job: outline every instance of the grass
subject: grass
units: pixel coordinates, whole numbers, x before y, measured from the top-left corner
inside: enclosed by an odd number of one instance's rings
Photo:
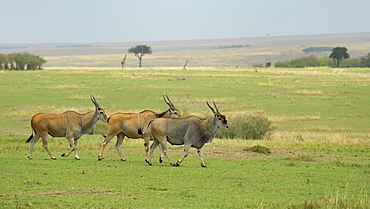
[[[80,207],[100,208],[369,208],[370,143],[369,120],[370,97],[368,89],[370,82],[370,69],[262,69],[257,72],[248,68],[191,68],[185,71],[174,68],[128,68],[123,71],[118,68],[48,68],[42,71],[0,71],[0,119],[1,135],[0,156],[2,163],[0,174],[0,207],[11,208]],[[126,162],[120,162],[112,141],[108,146],[103,161],[96,161],[103,137],[106,132],[106,125],[99,121],[94,135],[84,135],[78,143],[80,161],[57,156],[70,148],[65,138],[49,138],[51,152],[58,157],[56,161],[50,160],[39,142],[34,146],[34,160],[27,160],[28,144],[23,143],[31,133],[29,119],[38,112],[60,113],[70,109],[83,113],[93,110],[94,106],[88,98],[92,93],[108,115],[118,112],[138,112],[146,108],[159,112],[168,109],[161,96],[167,94],[184,116],[193,115],[208,117],[211,113],[204,101],[216,101],[220,110],[230,122],[241,114],[262,113],[272,120],[276,128],[268,140],[216,139],[204,147],[204,159],[208,167],[204,169],[200,167],[199,159],[194,148],[179,168],[172,168],[167,161],[160,165],[157,159],[160,153],[156,149],[152,167],[144,162],[143,140],[128,139],[122,144]],[[182,152],[182,146],[170,146],[169,150],[172,160],[180,159]],[[271,153],[263,154],[243,150],[255,146],[267,147]],[[175,77],[187,79],[182,81],[169,81]],[[128,78],[133,72],[138,78]]]

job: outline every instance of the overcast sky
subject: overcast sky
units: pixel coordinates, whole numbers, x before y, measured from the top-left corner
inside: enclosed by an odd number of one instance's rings
[[[82,43],[178,40],[250,37],[273,36],[319,34],[365,32],[370,32],[370,0],[181,0],[44,0],[0,0],[0,43],[4,44],[15,43]]]

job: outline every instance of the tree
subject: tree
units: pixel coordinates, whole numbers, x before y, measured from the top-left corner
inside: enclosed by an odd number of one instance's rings
[[[368,53],[368,54],[362,57],[360,57],[361,62],[361,66],[364,67],[370,67],[370,53]]]
[[[5,69],[5,65],[7,65],[6,59],[6,55],[5,54],[1,54],[0,52],[0,70],[1,70]]]
[[[42,69],[42,65],[46,63],[47,62],[43,58],[36,55],[31,54],[27,52],[22,53],[1,54],[0,55],[0,70],[4,69],[5,70],[31,70]]]
[[[339,67],[340,62],[344,59],[348,59],[350,57],[348,53],[347,52],[347,48],[345,47],[335,47],[334,49],[333,47],[332,53],[328,56],[333,59],[335,67]]]
[[[142,57],[146,54],[151,54],[152,52],[152,50],[150,46],[144,45],[138,45],[134,47],[131,47],[128,51],[128,53],[134,53],[134,54],[139,60],[139,67],[143,66],[141,65],[142,61]]]

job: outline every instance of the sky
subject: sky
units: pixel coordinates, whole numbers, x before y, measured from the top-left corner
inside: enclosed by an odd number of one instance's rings
[[[107,0],[0,0],[0,44],[29,43],[91,43],[149,41],[210,39],[275,36],[323,34],[365,32],[370,32],[370,0],[364,0],[228,0]]]

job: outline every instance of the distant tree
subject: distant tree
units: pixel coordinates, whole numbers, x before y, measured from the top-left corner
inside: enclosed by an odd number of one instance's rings
[[[139,67],[143,66],[142,65],[141,62],[142,64],[142,57],[146,54],[151,54],[152,52],[152,50],[150,46],[144,45],[138,45],[134,47],[131,47],[128,51],[128,53],[134,53],[134,54],[139,60]]]
[[[265,62],[265,67],[267,68],[271,67],[272,63],[271,62],[267,62],[266,64]]]
[[[42,65],[46,63],[47,62],[43,58],[36,55],[31,54],[27,52],[22,53],[1,54],[0,55],[0,69],[11,70],[31,70],[42,69]]]
[[[360,57],[361,65],[363,67],[370,67],[370,53],[367,54],[367,55]]]
[[[6,55],[5,54],[1,54],[0,52],[0,70],[6,69],[5,68],[6,63],[7,65],[6,59]]]
[[[335,47],[334,49],[333,47],[332,53],[328,56],[333,59],[335,67],[339,67],[340,63],[343,59],[347,59],[351,56],[347,53],[347,48],[345,47]]]
[[[31,55],[30,59],[27,63],[26,68],[28,70],[33,70],[37,69],[40,70],[42,69],[42,65],[46,63],[46,60],[45,60],[41,57],[35,55]]]

